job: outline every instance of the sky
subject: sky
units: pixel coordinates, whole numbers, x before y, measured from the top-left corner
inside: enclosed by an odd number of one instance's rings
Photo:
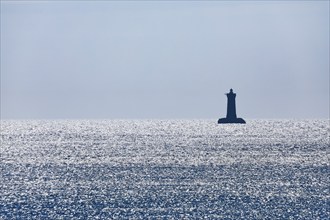
[[[207,119],[217,119],[226,115],[227,99],[225,95],[231,87],[237,93],[236,100],[237,116],[247,119],[329,118],[329,1],[122,1],[1,1],[1,119]]]

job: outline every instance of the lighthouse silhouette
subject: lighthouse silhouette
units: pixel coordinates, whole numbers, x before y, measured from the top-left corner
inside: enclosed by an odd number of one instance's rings
[[[226,118],[220,118],[218,121],[219,124],[228,123],[236,123],[245,124],[246,122],[241,118],[237,118],[236,111],[236,102],[235,104],[236,93],[233,92],[233,89],[230,89],[230,92],[226,94],[227,96],[227,113]]]

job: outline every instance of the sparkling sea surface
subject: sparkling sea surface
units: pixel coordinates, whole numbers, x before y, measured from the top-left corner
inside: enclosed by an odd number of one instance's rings
[[[96,120],[12,121],[2,120],[1,124],[0,171],[0,219],[329,219],[330,206],[329,177],[329,137],[330,131],[329,120],[247,120],[247,124],[226,124],[218,125],[215,120]]]

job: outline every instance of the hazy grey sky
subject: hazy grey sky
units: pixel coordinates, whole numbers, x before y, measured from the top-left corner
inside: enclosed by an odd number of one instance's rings
[[[232,87],[237,94],[237,115],[246,119],[253,118],[329,118],[329,1],[210,1],[206,2],[198,1],[135,1],[118,2],[114,1],[58,1],[16,1],[1,1],[1,119],[39,119],[92,118],[212,118],[217,119],[226,115],[226,98],[224,94]]]

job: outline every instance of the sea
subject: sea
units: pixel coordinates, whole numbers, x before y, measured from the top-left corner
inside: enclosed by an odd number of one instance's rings
[[[329,141],[330,129],[329,120],[246,120],[248,124],[217,124],[217,120],[21,120],[1,120],[0,146],[0,219],[314,219],[329,219],[330,206],[329,175]]]

